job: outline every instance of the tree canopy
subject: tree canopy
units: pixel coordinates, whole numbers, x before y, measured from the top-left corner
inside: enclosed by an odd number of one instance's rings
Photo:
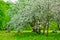
[[[6,11],[9,7],[9,3],[5,3],[4,1],[0,1],[0,29],[4,29],[4,28],[6,24],[9,19],[9,17],[7,13],[6,12]]]
[[[60,8],[59,7],[60,7],[59,3],[60,4],[60,1],[59,0],[18,0],[18,2],[16,4],[11,5],[10,9],[8,10],[8,15],[10,15],[11,18],[11,20],[7,23],[7,25],[10,25],[10,27],[17,28],[17,29],[21,29],[24,28],[25,25],[26,25],[26,23],[35,21],[38,22],[40,19],[41,23],[44,23],[47,22],[47,25],[51,19],[55,20],[57,18],[59,19],[59,16],[58,15],[60,15],[59,11],[60,11]],[[57,15],[57,14],[59,14]],[[53,19],[54,18],[54,19]]]

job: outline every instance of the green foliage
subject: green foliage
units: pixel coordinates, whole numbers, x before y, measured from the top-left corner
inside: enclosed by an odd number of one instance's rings
[[[25,30],[32,30],[31,26],[29,25],[31,24],[26,24]]]
[[[4,29],[5,26],[7,21],[9,20],[9,16],[7,15],[6,11],[9,7],[9,3],[5,3],[4,1],[0,1],[0,29]]]

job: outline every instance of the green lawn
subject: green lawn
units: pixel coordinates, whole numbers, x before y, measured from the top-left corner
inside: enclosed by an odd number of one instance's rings
[[[49,36],[47,38],[46,35],[41,34],[37,34],[30,31],[29,32],[27,31],[28,32],[25,31],[21,33],[17,33],[16,31],[12,31],[9,33],[4,32],[6,31],[0,31],[0,40],[60,40],[60,33],[53,33],[49,32]]]

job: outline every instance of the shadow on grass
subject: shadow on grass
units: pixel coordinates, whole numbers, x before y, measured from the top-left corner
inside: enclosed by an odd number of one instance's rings
[[[16,40],[37,40],[38,39],[39,40],[40,37],[42,37],[42,34],[37,34],[33,32],[26,32],[22,33],[17,33],[14,35]]]
[[[49,33],[48,37],[46,38],[49,40],[60,40],[60,33]]]
[[[22,38],[27,37],[32,37],[40,35],[33,32],[25,32],[23,33],[16,33],[15,36],[16,37]]]
[[[14,35],[16,39],[17,40],[31,40],[29,39],[34,40],[60,40],[60,33],[49,33],[48,37],[45,36],[47,35],[37,34],[33,32],[25,32],[23,33],[17,33]]]

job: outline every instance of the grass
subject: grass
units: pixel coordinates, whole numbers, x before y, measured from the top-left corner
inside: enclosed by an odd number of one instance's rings
[[[60,40],[60,32],[56,33],[53,33],[49,32],[49,36],[47,38],[46,35],[33,33],[34,32],[29,31],[25,32],[27,31],[20,32],[22,33],[17,33],[16,31],[12,31],[9,33],[4,32],[6,31],[0,31],[0,40]]]

